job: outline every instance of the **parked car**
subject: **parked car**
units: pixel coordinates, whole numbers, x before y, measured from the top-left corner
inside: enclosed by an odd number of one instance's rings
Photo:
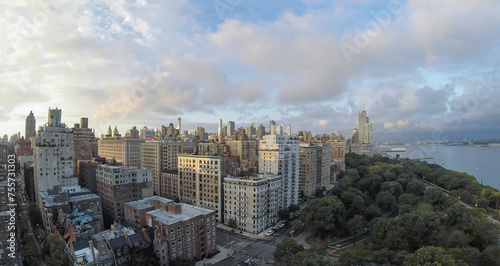
[[[279,225],[279,228],[283,228],[285,225],[286,224],[282,223]]]
[[[268,231],[266,235],[269,236],[271,236],[274,232],[275,231],[271,230],[269,231]]]

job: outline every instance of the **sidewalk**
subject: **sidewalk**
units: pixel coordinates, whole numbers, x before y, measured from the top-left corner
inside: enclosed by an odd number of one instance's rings
[[[295,239],[297,243],[302,245],[305,249],[309,249],[311,246],[305,241],[306,237],[307,237],[312,234],[311,230],[308,228],[304,231],[298,236]]]
[[[232,252],[231,250],[220,246],[217,246],[217,248],[220,252],[213,257],[208,259],[206,259],[196,262],[195,266],[213,265],[219,262],[224,260],[230,256]]]
[[[265,231],[258,234],[257,235],[243,231],[238,230],[227,226],[223,224],[217,224],[216,227],[242,236],[252,239],[257,240],[266,238],[265,237]]]

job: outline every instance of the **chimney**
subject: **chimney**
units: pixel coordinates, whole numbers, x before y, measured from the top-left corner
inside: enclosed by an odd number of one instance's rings
[[[181,205],[181,204],[171,202],[169,203],[168,204],[168,212],[172,213],[173,214],[180,214],[182,212]]]

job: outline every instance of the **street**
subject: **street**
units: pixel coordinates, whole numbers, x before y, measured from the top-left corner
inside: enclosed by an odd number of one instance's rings
[[[282,238],[289,237],[289,232],[291,226],[288,222],[284,227],[276,230],[274,234],[270,236],[265,236],[265,238],[260,240],[252,239],[230,231],[218,228],[217,233],[217,244],[232,250],[235,253],[230,257],[216,264],[221,266],[230,265],[245,265],[244,261],[248,259],[253,259],[254,263],[251,265],[261,265],[265,262],[273,261],[273,254],[276,249],[276,245],[281,242]]]

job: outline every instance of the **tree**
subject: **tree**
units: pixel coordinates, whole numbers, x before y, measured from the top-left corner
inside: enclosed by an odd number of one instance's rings
[[[485,265],[500,265],[500,247],[496,246],[491,246],[489,247],[488,247],[481,253],[480,258],[481,262]]]
[[[424,200],[430,204],[439,208],[442,204],[451,206],[453,203],[450,202],[450,200],[447,195],[438,188],[431,188],[425,191]]]
[[[405,193],[400,196],[399,195],[398,201],[400,205],[404,205],[406,204],[410,206],[415,206],[417,202],[417,199],[413,194]]]
[[[331,263],[325,259],[325,257],[324,250],[319,249],[319,251],[323,251],[321,253],[317,250],[313,250],[309,249],[311,250],[305,250],[292,255],[285,258],[281,265],[292,266],[306,266],[327,265],[331,265]]]
[[[445,223],[450,226],[456,226],[457,228],[462,230],[467,224],[469,219],[467,207],[462,204],[458,203],[456,203],[450,207],[448,211],[448,214],[445,220]]]
[[[376,204],[383,210],[388,211],[394,209],[396,205],[396,198],[390,193],[386,191],[381,191],[383,192],[378,193],[376,197]]]
[[[290,238],[284,238],[276,247],[276,249],[273,255],[275,259],[278,263],[285,261],[288,257],[293,255],[304,250],[303,246],[297,243],[294,239]]]
[[[331,197],[326,197],[314,200],[309,206],[305,208],[303,212],[302,217],[307,226],[317,233],[329,231],[333,231],[337,228],[342,225],[343,221],[344,207],[343,203],[335,196]]]
[[[374,219],[375,218],[382,216],[382,212],[381,212],[380,208],[374,205],[370,205],[365,211],[365,217],[367,221],[370,221]]]
[[[299,229],[302,226],[303,222],[299,219],[295,219],[297,220],[293,220],[291,224],[292,224],[293,229],[295,230]]]
[[[282,220],[286,220],[290,218],[290,211],[287,209],[282,209],[278,211],[278,215],[281,221]]]
[[[300,208],[299,206],[295,204],[291,204],[288,208],[289,211],[291,212],[295,212],[301,209]]]
[[[428,245],[433,245],[437,244],[438,236],[440,229],[441,222],[439,216],[434,213],[426,213],[417,211],[412,213],[401,215],[398,221],[399,225],[404,233],[402,237],[404,238],[410,250],[415,250],[421,247]]]
[[[348,249],[343,252],[339,258],[338,263],[343,266],[360,265],[366,265],[366,252],[363,250],[356,250]]]
[[[378,244],[381,247],[386,247],[392,250],[406,250],[413,251],[427,245],[433,245],[437,243],[440,224],[440,219],[436,214],[417,211],[406,214],[402,214],[398,220],[381,220],[374,225],[374,242]]]
[[[423,182],[415,180],[411,180],[413,181],[409,181],[406,187],[406,193],[412,194],[417,197],[419,197],[423,196],[426,190],[426,188]]]
[[[351,235],[356,235],[362,232],[366,225],[366,220],[362,217],[364,216],[356,215],[354,217],[349,220],[348,219],[347,226],[349,231]]]
[[[451,248],[447,250],[447,253],[451,255],[453,259],[457,262],[461,262],[466,263],[470,265],[475,265],[480,259],[480,255],[479,250],[473,247],[467,246],[466,247],[456,248]],[[488,265],[492,265],[494,264],[490,264]]]
[[[401,195],[403,191],[402,187],[399,183],[394,181],[389,181],[391,182],[385,182],[381,184],[380,189],[382,191],[386,191],[390,193],[396,197],[396,198],[400,196]]]
[[[228,224],[229,227],[236,229],[237,227],[237,223],[235,219],[229,219]]]
[[[459,248],[467,246],[470,240],[470,239],[463,231],[459,230],[454,230],[445,241],[445,246],[448,248]]]
[[[453,260],[452,256],[448,254],[440,247],[431,246],[427,246],[419,249],[413,254],[408,255],[403,265],[407,265],[411,266],[416,265],[435,265],[452,266],[456,264],[455,260]]]
[[[470,245],[477,248],[481,251],[486,249],[488,246],[492,246],[497,245],[498,241],[498,236],[500,232],[498,225],[494,224],[484,218],[482,219],[475,219],[465,230],[466,234],[467,232],[471,239]]]

